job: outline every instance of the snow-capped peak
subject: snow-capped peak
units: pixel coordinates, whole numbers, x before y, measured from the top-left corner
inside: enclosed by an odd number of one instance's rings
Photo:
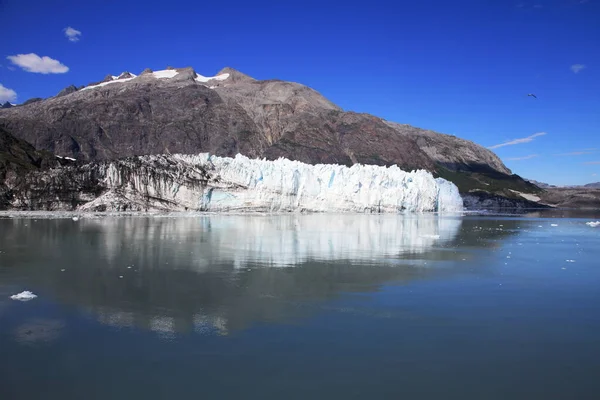
[[[126,82],[138,77],[139,76],[128,72],[124,72],[119,75],[109,75],[103,82],[85,87],[82,90],[94,89],[118,82]],[[150,75],[154,78],[159,79],[168,79],[173,78],[179,74],[181,70],[170,68],[166,68],[168,69],[144,73],[140,76],[146,76]],[[194,73],[195,77],[195,81],[203,83],[213,80],[220,81],[224,81],[230,77],[230,73],[224,73],[209,77],[204,76]]]

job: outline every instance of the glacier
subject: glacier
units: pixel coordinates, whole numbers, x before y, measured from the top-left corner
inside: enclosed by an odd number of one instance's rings
[[[132,161],[123,160],[109,163],[103,174],[104,178],[103,184],[108,190],[102,196],[82,206],[81,210],[101,210],[119,211],[119,204],[128,201],[136,204],[145,203],[139,210],[155,209],[226,212],[246,211],[265,212],[357,212],[361,213],[436,212],[460,212],[463,208],[463,201],[455,184],[440,178],[434,178],[429,172],[422,170],[406,172],[396,166],[386,167],[356,164],[350,167],[332,164],[311,165],[282,158],[272,161],[264,159],[252,159],[239,154],[232,158],[201,153],[196,155],[183,155],[141,156]]]

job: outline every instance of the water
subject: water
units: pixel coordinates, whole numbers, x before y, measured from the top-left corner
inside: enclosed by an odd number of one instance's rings
[[[347,215],[282,215],[278,216],[123,217],[68,219],[0,218],[0,399],[98,399],[167,398],[252,399],[363,398],[457,399],[598,399],[600,388],[600,230],[585,225],[591,218],[466,217]],[[40,297],[27,302],[12,301],[9,296],[29,289]]]

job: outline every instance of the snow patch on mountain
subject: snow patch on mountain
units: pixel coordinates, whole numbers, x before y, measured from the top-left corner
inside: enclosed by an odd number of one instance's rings
[[[178,71],[177,71],[173,69],[168,69],[170,70],[165,70],[155,71],[151,74],[156,78],[159,79],[168,78],[172,78],[178,75]]]
[[[230,74],[226,73],[225,74],[221,74],[213,77],[207,77],[197,74],[195,80],[199,82],[205,83],[211,80],[223,81],[229,78]]]
[[[110,81],[103,82],[95,85],[87,86],[81,89],[82,90],[86,90],[93,89],[106,86],[117,82],[126,82],[136,78],[134,77],[130,78],[118,79],[118,76],[117,78]]]
[[[519,195],[527,200],[534,202],[538,202],[541,200],[539,196],[532,194],[525,193],[518,191],[510,189],[508,189],[512,192]]]

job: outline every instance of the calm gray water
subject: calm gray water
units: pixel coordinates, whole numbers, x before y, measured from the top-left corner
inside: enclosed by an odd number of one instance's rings
[[[276,216],[113,217],[70,219],[0,218],[0,399],[332,399],[600,399],[600,229],[584,225],[590,218],[500,217],[466,217],[350,215],[288,215]],[[28,289],[40,297],[27,302],[14,301],[9,296]]]

